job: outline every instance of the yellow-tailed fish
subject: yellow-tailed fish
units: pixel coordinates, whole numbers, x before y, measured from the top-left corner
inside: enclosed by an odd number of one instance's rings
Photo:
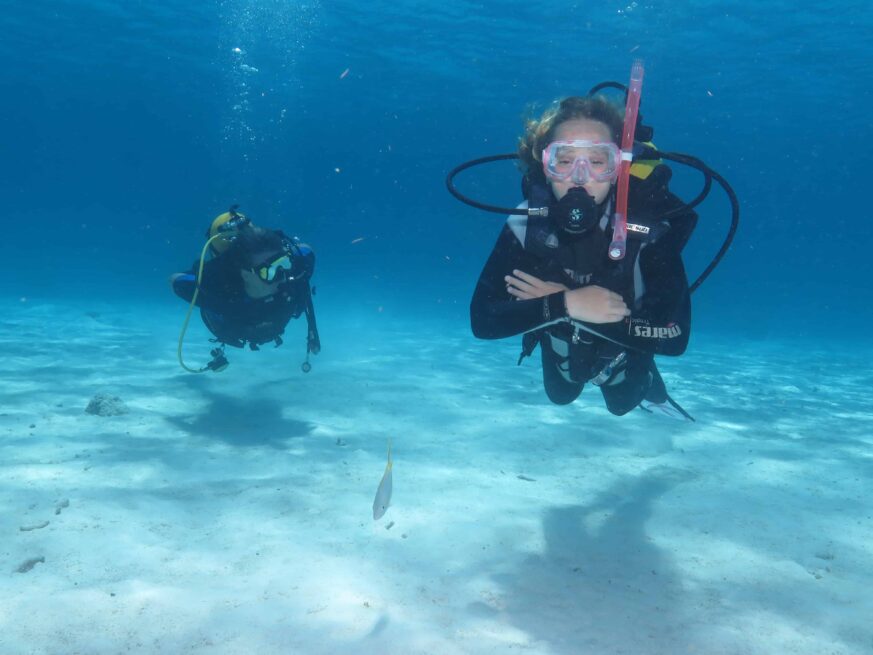
[[[373,504],[373,516],[374,520],[380,519],[385,513],[389,507],[392,493],[392,471],[391,444],[389,438],[388,443],[388,456],[385,471],[379,484]]]

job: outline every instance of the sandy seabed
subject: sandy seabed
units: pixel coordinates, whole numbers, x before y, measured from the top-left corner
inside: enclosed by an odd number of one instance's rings
[[[213,654],[620,654],[860,654],[873,652],[873,423],[871,346],[742,340],[695,334],[685,357],[658,361],[671,394],[698,420],[692,424],[638,411],[617,419],[607,412],[597,389],[587,389],[573,406],[552,406],[542,391],[536,355],[517,368],[518,340],[476,342],[465,324],[395,321],[385,314],[353,318],[322,312],[323,351],[302,374],[303,325],[290,325],[283,348],[227,352],[232,364],[223,374],[187,375],[176,363],[175,344],[184,311],[180,306],[93,306],[31,302],[6,304],[0,326],[0,654],[208,653]],[[387,440],[393,442],[393,501],[385,517],[374,522],[371,504],[385,465]],[[119,396],[129,411],[119,416],[91,415],[83,410],[98,393]],[[186,359],[200,367],[208,357],[206,332],[194,324],[186,342]]]

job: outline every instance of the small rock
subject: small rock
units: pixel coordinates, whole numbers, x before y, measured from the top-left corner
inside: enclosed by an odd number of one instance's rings
[[[43,556],[31,558],[23,562],[16,570],[19,573],[25,573],[30,571],[38,563],[45,563],[45,557]]]
[[[116,416],[125,414],[130,411],[125,404],[119,397],[106,394],[97,394],[91,400],[85,410],[86,413],[101,416]]]

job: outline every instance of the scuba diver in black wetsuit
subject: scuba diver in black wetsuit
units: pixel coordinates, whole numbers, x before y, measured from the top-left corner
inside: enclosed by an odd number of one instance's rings
[[[552,402],[565,405],[575,400],[587,382],[599,386],[609,412],[620,416],[639,406],[693,419],[669,397],[654,360],[655,355],[680,356],[686,349],[690,331],[690,294],[713,269],[730,244],[738,218],[738,206],[732,190],[719,175],[691,156],[662,153],[632,141],[636,130],[645,141],[651,140],[651,129],[638,124],[638,106],[642,75],[641,64],[635,64],[628,96],[628,109],[623,120],[619,108],[600,96],[568,97],[528,126],[517,154],[524,172],[523,189],[526,200],[517,210],[505,210],[466,199],[453,186],[454,175],[471,166],[514,156],[500,155],[462,164],[448,175],[449,190],[463,201],[483,209],[511,213],[478,280],[470,306],[471,326],[476,338],[493,339],[524,334],[521,361],[540,344],[545,392]],[[693,207],[705,197],[714,178],[725,188],[733,203],[733,224],[722,249],[702,276],[690,288],[680,254],[698,220]],[[703,194],[687,205],[667,189],[671,171],[660,158],[672,159],[699,168],[707,180]]]
[[[253,350],[266,343],[273,342],[277,347],[283,343],[281,337],[289,320],[305,314],[308,326],[306,359],[301,367],[305,373],[310,370],[309,355],[321,351],[312,298],[314,290],[310,285],[315,263],[314,253],[309,246],[276,230],[269,230],[253,225],[246,216],[236,211],[236,205],[215,219],[207,233],[208,240],[199,259],[188,272],[171,276],[171,284],[176,294],[190,304],[178,345],[178,356],[181,366],[190,372],[223,371],[228,365],[224,352],[225,345],[241,348],[247,344]],[[190,369],[182,359],[182,343],[194,305],[199,306],[202,319],[220,346],[212,350],[212,360],[201,369]]]

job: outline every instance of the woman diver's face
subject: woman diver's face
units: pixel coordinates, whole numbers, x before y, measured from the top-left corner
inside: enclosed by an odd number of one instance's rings
[[[612,142],[612,136],[607,125],[599,121],[583,118],[566,121],[558,125],[551,141],[570,141],[579,140],[599,142]],[[614,181],[598,182],[592,179],[582,185],[578,185],[570,179],[563,181],[549,179],[549,183],[555,196],[559,200],[564,197],[571,188],[582,186],[590,196],[592,196],[597,204],[602,203],[606,198]]]

